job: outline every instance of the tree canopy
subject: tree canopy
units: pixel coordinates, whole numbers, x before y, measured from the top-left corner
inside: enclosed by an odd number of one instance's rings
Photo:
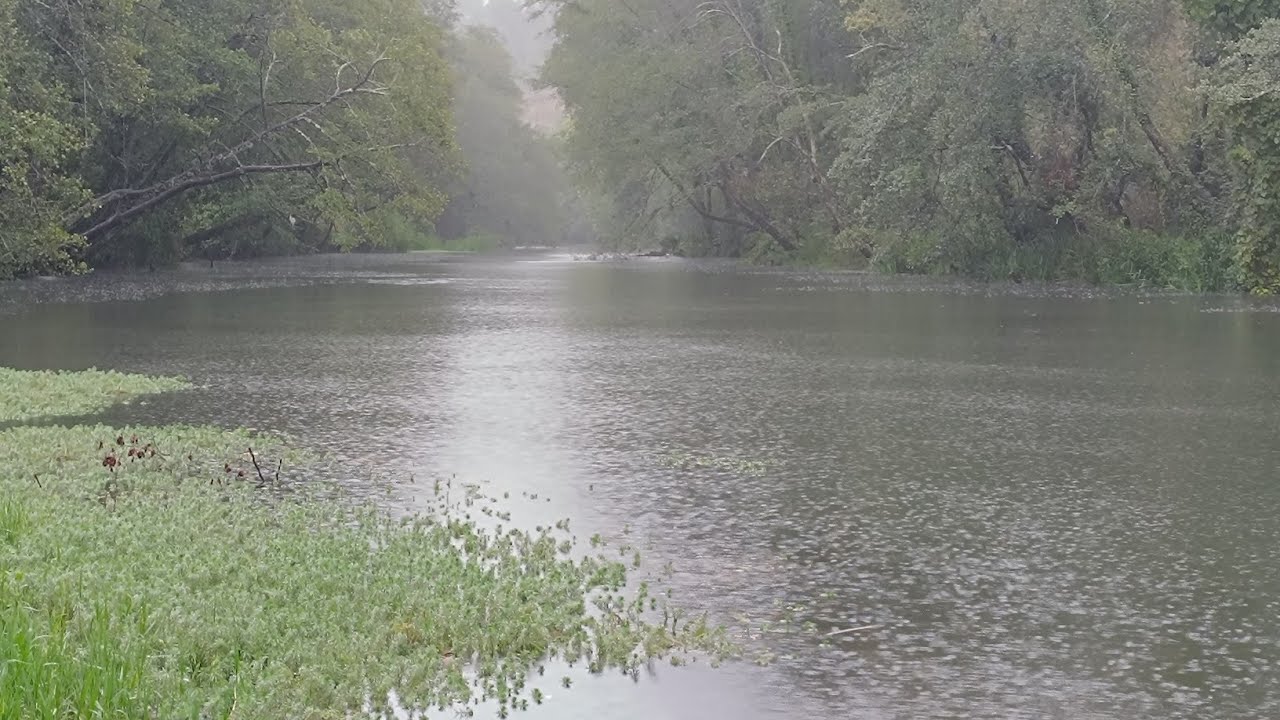
[[[449,0],[0,0],[0,277],[51,272],[73,272],[101,264],[161,264],[190,257],[227,258],[318,249],[340,250],[429,246],[433,237],[482,234],[505,243],[556,241],[563,232],[564,183],[555,143],[523,124],[524,90],[519,81],[534,71],[530,46],[518,69],[506,44],[519,40],[511,15],[522,17],[519,4],[486,9],[507,28],[505,34],[460,22],[477,14],[473,1],[461,8]]]
[[[312,249],[404,248],[418,238],[481,235],[509,244],[554,241],[565,234],[567,207],[588,208],[597,231],[612,245],[782,261],[868,263],[890,271],[960,273],[991,278],[1067,279],[1280,292],[1280,1],[1138,0],[963,0],[948,3],[878,0],[333,0],[0,0],[0,276],[73,271],[101,263],[161,263],[194,256],[215,258]],[[570,120],[562,137],[546,137],[521,120],[532,96],[562,100]]]
[[[1074,3],[973,0],[936,4],[906,0],[575,0],[534,2],[554,14],[557,39],[542,77],[562,94],[571,117],[567,156],[580,183],[600,190],[601,224],[617,244],[665,243],[691,253],[850,261],[865,257],[892,271],[967,273],[987,277],[1069,277],[1207,288],[1239,285],[1262,293],[1280,290],[1280,220],[1276,100],[1277,2],[1212,3],[1195,0],[1090,0]]]

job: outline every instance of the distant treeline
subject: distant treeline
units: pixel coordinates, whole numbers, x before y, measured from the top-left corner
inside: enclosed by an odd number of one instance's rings
[[[558,241],[563,188],[552,146],[520,123],[521,94],[512,77],[512,61],[493,31],[458,27],[452,0],[0,0],[0,276],[76,271],[97,264],[160,264],[191,257],[225,258],[307,250],[429,246],[451,236],[482,234],[508,243]]]
[[[533,4],[555,11],[556,44],[544,70],[545,79],[560,91],[571,117],[567,154],[580,185],[597,189],[593,201],[599,227],[618,244],[656,245],[692,254],[751,256],[767,261],[868,262],[890,271],[958,273],[991,278],[1075,278],[1208,289],[1237,287],[1260,293],[1280,291],[1280,19],[1280,0],[542,0]]]

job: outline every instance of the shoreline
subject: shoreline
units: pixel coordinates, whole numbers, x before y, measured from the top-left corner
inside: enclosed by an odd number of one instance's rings
[[[728,655],[723,633],[698,620],[678,629],[653,624],[650,613],[663,605],[642,586],[627,593],[627,567],[620,561],[582,554],[567,528],[483,530],[465,514],[465,507],[498,501],[475,494],[438,503],[433,512],[398,521],[380,510],[322,496],[327,489],[304,479],[312,458],[270,435],[215,428],[176,426],[115,428],[98,425],[57,426],[46,421],[102,409],[156,392],[181,389],[184,381],[114,373],[55,373],[0,370],[0,407],[19,408],[0,429],[0,459],[9,471],[0,481],[0,567],[0,653],[17,660],[0,669],[0,715],[16,708],[42,715],[293,717],[385,709],[394,696],[403,707],[466,707],[495,700],[503,713],[540,702],[549,691],[571,685],[574,678],[544,678],[536,671],[555,658],[588,672],[633,671],[651,660]]]

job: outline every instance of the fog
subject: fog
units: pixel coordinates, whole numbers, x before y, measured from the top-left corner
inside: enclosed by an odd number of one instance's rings
[[[460,22],[465,25],[487,26],[497,30],[513,59],[518,79],[526,84],[535,78],[539,69],[549,53],[554,40],[551,15],[526,8],[523,0],[462,0],[458,7]]]

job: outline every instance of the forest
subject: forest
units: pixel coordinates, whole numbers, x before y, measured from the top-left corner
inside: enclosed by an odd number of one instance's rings
[[[460,23],[460,14],[483,3],[437,0],[0,0],[0,277],[82,272],[93,266],[154,266],[190,258],[225,259],[320,250],[424,248],[457,241],[473,246],[547,237],[557,231],[562,192],[552,139],[539,137],[520,121],[522,98],[512,58],[494,30]]]
[[[861,265],[892,272],[960,274],[990,279],[1067,279],[1213,290],[1280,291],[1280,25],[1277,0],[1080,0],[711,0],[549,0],[539,4],[554,11],[556,39],[543,78],[560,92],[572,119],[566,140],[571,173],[591,194],[593,218],[605,239],[622,247],[653,245],[688,255],[746,256],[764,262]]]
[[[744,258],[755,262],[868,267],[887,272],[956,274],[994,280],[1069,280],[1270,294],[1280,287],[1280,0],[1085,0],[1068,4],[1043,0],[344,0],[0,0],[0,277],[298,252],[549,244],[590,238],[614,249]],[[554,92],[570,119],[553,138],[522,121],[527,96]]]

